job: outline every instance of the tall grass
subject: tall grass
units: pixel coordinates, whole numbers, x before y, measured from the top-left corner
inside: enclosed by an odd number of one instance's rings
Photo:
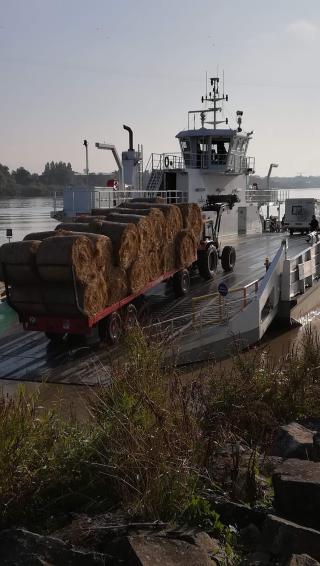
[[[272,361],[266,349],[236,355],[227,370],[218,365],[209,365],[191,380],[185,378],[175,367],[163,368],[161,348],[144,335],[139,328],[135,328],[127,340],[124,359],[113,368],[113,379],[111,385],[98,387],[90,404],[90,420],[80,423],[73,419],[64,419],[58,412],[40,407],[38,395],[28,395],[22,388],[15,399],[0,398],[0,525],[21,524],[46,525],[50,517],[69,511],[120,509],[133,518],[169,520],[186,517],[186,511],[209,490],[230,490],[230,495],[252,502],[259,496],[256,480],[259,455],[268,451],[279,425],[297,419],[320,416],[320,337],[307,328],[300,346],[294,348],[281,360]],[[247,450],[245,488],[240,495],[235,486],[240,477],[241,447]]]

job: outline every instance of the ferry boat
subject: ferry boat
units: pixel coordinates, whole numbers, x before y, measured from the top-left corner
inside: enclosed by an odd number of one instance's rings
[[[280,202],[275,190],[261,191],[256,187],[251,191],[248,178],[255,172],[255,158],[247,155],[249,144],[254,132],[244,132],[242,128],[243,111],[238,110],[236,114],[236,128],[229,127],[228,118],[219,120],[222,109],[221,104],[228,101],[228,95],[220,91],[220,77],[211,77],[209,81],[209,91],[201,99],[202,109],[188,111],[188,128],[176,134],[181,150],[176,153],[151,154],[145,171],[142,170],[142,145],[136,152],[133,147],[133,134],[131,128],[123,126],[129,133],[129,150],[122,153],[121,161],[115,147],[109,144],[96,143],[96,148],[112,151],[119,169],[118,182],[112,187],[68,187],[64,190],[63,203],[63,211],[57,211],[56,203],[52,216],[59,220],[66,220],[76,215],[90,212],[92,208],[102,208],[113,207],[130,198],[162,196],[168,203],[181,202],[197,202],[204,210],[210,208],[206,204],[225,203],[225,211],[221,219],[219,237],[223,239],[241,234],[258,234],[262,232],[263,224],[260,209],[261,205],[271,202]],[[207,210],[203,215],[208,219],[214,219],[216,212]],[[273,163],[269,170],[268,182],[272,168]]]

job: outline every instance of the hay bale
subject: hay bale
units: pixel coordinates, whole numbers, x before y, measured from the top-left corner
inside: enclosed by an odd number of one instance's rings
[[[148,216],[141,216],[133,214],[118,214],[112,213],[107,216],[109,222],[118,222],[122,223],[135,224],[137,228],[139,236],[139,253],[145,253],[152,248],[154,239],[153,227],[150,221]]]
[[[100,233],[109,237],[112,243],[113,249],[113,258],[116,265],[126,270],[130,267],[138,255],[139,247],[139,233],[135,224],[131,223],[127,224],[123,223],[106,221],[101,223],[100,224]]]
[[[57,236],[60,232],[52,231],[40,231],[42,232],[38,232],[27,234],[23,239],[23,241],[34,240],[35,240],[41,241],[49,237]]]
[[[128,272],[128,284],[129,292],[134,294],[139,292],[151,279],[150,274],[150,267],[148,261],[148,256],[141,256],[136,258]]]
[[[70,223],[62,223],[58,225],[55,229],[55,231],[61,231],[59,230],[76,232],[95,233],[99,233],[99,223],[98,225],[96,221],[92,223],[82,223],[78,222]]]
[[[43,301],[42,288],[36,285],[13,285],[10,291],[10,302],[13,308],[20,314],[32,314],[43,315],[47,313],[45,305]]]
[[[160,264],[162,272],[163,273],[170,271],[174,269],[175,269],[176,264],[175,255],[175,243],[172,241],[167,241],[169,242],[165,242],[161,251]]]
[[[154,208],[135,209],[125,208],[114,208],[109,211],[108,215],[106,215],[106,219],[110,219],[113,214],[130,215],[134,212],[134,215],[143,216],[147,216],[151,222],[152,226],[152,247],[156,249],[160,249],[163,245],[163,240],[167,238],[167,234],[166,221],[163,213],[160,209]]]
[[[73,285],[69,283],[50,283],[44,286],[43,291],[44,304],[49,314],[58,315],[65,315],[70,316],[75,315],[79,315]],[[93,316],[106,307],[108,302],[107,286],[103,277],[98,275],[97,277],[91,279],[90,283],[86,285],[77,284],[77,292],[79,305],[87,316]]]
[[[1,280],[4,280],[4,273],[5,273],[8,284],[26,284],[39,282],[39,277],[36,268],[36,255],[41,242],[37,240],[28,240],[30,241],[13,242],[3,244],[1,248],[1,268],[3,263],[5,265],[4,271],[2,274],[2,268],[0,274]]]
[[[69,236],[54,237],[43,240],[39,246],[36,257],[36,262],[39,274],[43,281],[60,283],[65,282],[69,282],[73,280],[72,271],[73,266],[76,279],[79,283],[86,284],[92,279],[96,270],[93,246],[89,237],[82,235],[67,235]]]
[[[108,304],[112,304],[118,302],[124,298],[128,295],[128,283],[127,274],[125,270],[119,267],[113,267],[109,270],[107,283],[108,287]]]
[[[201,210],[197,204],[193,203],[181,203],[177,205],[181,212],[183,220],[183,228],[189,230],[193,232],[196,239],[197,243],[201,240],[203,227],[203,222]]]
[[[174,245],[175,249],[175,266],[178,268],[184,268],[190,266],[196,259],[197,249],[197,245],[195,237],[192,231],[185,230],[181,230],[177,235],[175,239]]]
[[[178,206],[174,205],[160,204],[155,203],[153,204],[140,202],[138,203],[135,202],[131,203],[126,203],[126,207],[133,209],[137,208],[146,209],[154,208],[162,211],[164,215],[166,222],[166,237],[168,241],[173,240],[176,235],[183,227],[183,221],[181,212]]]
[[[147,263],[149,267],[149,281],[151,281],[157,279],[162,273],[161,263],[161,259],[158,252],[155,250],[153,250],[149,252],[148,256]]]

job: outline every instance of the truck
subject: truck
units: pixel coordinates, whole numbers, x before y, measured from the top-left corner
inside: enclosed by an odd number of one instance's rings
[[[285,225],[291,236],[295,232],[300,232],[302,235],[306,233],[310,232],[310,223],[313,215],[315,215],[320,224],[320,200],[313,198],[297,198],[293,199],[286,199],[285,204]]]
[[[137,293],[129,295],[116,303],[110,305],[92,316],[88,316],[81,308],[78,298],[78,292],[76,279],[72,269],[73,281],[73,289],[75,300],[79,314],[75,316],[63,315],[23,313],[18,310],[19,319],[25,331],[41,331],[53,342],[60,342],[65,335],[89,336],[96,328],[100,341],[113,345],[118,342],[123,331],[133,326],[141,313],[146,293],[158,285],[164,282],[171,284],[176,297],[184,297],[190,290],[190,273],[197,270],[201,278],[205,280],[213,279],[220,259],[223,271],[233,271],[236,260],[236,252],[233,246],[226,246],[221,250],[218,238],[222,214],[225,209],[233,207],[235,199],[218,202],[213,201],[209,199],[203,210],[215,213],[215,219],[208,218],[204,221],[202,237],[197,250],[197,255],[187,268],[181,269],[173,269],[160,275],[157,279],[150,282]],[[13,309],[17,310],[11,300],[11,290],[6,277],[6,266],[2,264],[7,301]]]

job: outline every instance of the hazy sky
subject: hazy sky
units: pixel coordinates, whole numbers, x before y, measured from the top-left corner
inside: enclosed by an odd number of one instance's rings
[[[320,115],[320,0],[240,0],[90,0],[0,0],[0,162],[12,168],[22,165],[34,172],[42,172],[45,161],[70,161],[75,170],[81,171],[85,168],[83,138],[89,141],[89,166],[92,171],[107,171],[113,168],[113,161],[107,153],[94,149],[94,141],[105,141],[115,144],[120,152],[128,147],[128,134],[121,129],[124,122],[134,129],[134,144],[143,144],[145,164],[152,151],[160,153],[179,150],[175,134],[187,126],[187,110],[201,107],[200,99],[205,90],[205,72],[212,76],[224,68],[226,89],[231,101],[225,105],[225,114],[233,127],[236,109],[244,110],[244,129],[255,131],[248,154],[256,156],[256,173],[264,175],[271,160],[279,163],[278,175],[320,174],[320,146],[319,137]]]

